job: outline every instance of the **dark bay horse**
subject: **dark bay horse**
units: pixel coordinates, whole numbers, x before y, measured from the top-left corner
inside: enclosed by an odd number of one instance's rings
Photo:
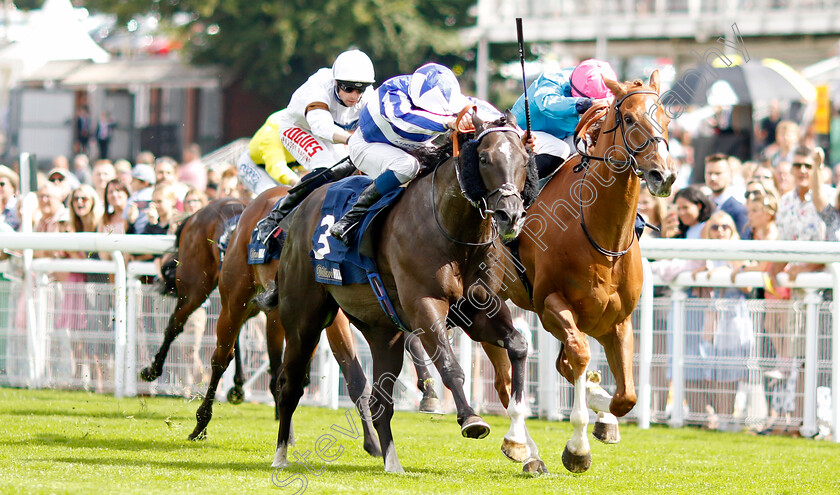
[[[659,103],[659,73],[654,71],[647,86],[640,81],[622,83],[605,80],[615,97],[614,103],[608,107],[594,148],[570,158],[541,192],[536,203],[529,208],[523,233],[519,238],[519,253],[534,293],[531,298],[509,262],[507,282],[501,295],[511,299],[516,305],[537,312],[545,329],[563,343],[556,363],[559,373],[574,385],[574,402],[570,418],[574,431],[563,452],[563,464],[572,472],[585,472],[592,462],[586,432],[588,420],[587,405],[599,414],[599,420],[616,421],[605,414],[626,415],[636,403],[632,366],[634,347],[631,317],[640,295],[643,279],[640,249],[633,232],[641,178],[654,196],[667,197],[676,176],[676,169],[668,151],[667,134],[668,117]],[[585,375],[591,355],[586,335],[594,337],[603,347],[617,385],[614,396],[610,396]],[[505,354],[490,350],[489,355],[497,370],[504,369]],[[602,439],[610,443],[618,442],[616,430]],[[503,388],[506,378],[497,372],[497,388]]]
[[[485,260],[497,235],[506,241],[517,236],[523,217],[526,176],[534,194],[536,176],[512,118],[508,112],[501,120],[487,124],[473,116],[476,139],[464,145],[461,160],[450,158],[431,173],[413,180],[382,222],[375,244],[376,260],[384,286],[392,298],[399,318],[414,331],[409,335],[420,339],[454,398],[463,436],[483,439],[489,432],[489,427],[469,405],[463,391],[464,375],[445,336],[450,306],[463,297],[474,298],[477,306],[486,309],[498,288],[496,281],[485,274]],[[323,327],[332,320],[341,308],[363,333],[369,343],[373,359],[373,390],[370,406],[388,472],[402,472],[389,424],[393,413],[393,388],[403,362],[403,346],[406,336],[383,312],[369,285],[327,285],[316,282],[310,260],[313,232],[331,221],[319,215],[327,187],[321,187],[304,201],[293,216],[277,274],[278,315],[286,331],[286,350],[280,380],[280,423],[273,467],[286,467],[291,428],[291,419],[303,392],[304,374]],[[474,311],[459,318],[465,331],[475,340],[489,342],[506,350],[512,369],[511,427],[502,448],[507,457],[530,464],[534,470],[546,469],[524,425],[524,384],[527,341],[513,326],[508,308],[502,304],[495,313]]]
[[[228,220],[242,213],[245,208],[245,202],[236,198],[223,198],[212,201],[182,223],[176,234],[174,259],[176,263],[174,282],[175,288],[174,295],[177,299],[176,306],[169,319],[164,335],[164,339],[151,364],[140,371],[140,378],[151,383],[162,374],[165,361],[172,343],[181,334],[188,319],[207,299],[218,284],[219,278],[220,254],[218,243]],[[238,351],[235,360],[236,364],[235,385],[228,393],[228,400],[233,403],[240,403],[243,397],[242,385],[245,380]]]
[[[256,198],[243,210],[236,229],[232,233],[221,269],[219,288],[222,306],[216,326],[217,346],[212,356],[212,373],[207,392],[196,414],[197,424],[189,439],[205,438],[207,426],[212,418],[212,405],[218,384],[232,357],[233,349],[242,325],[261,310],[266,311],[267,318],[266,331],[270,368],[270,389],[277,405],[277,378],[283,352],[285,335],[282,326],[277,323],[276,308],[264,304],[258,295],[267,288],[273,287],[278,265],[277,260],[262,265],[249,265],[247,261],[248,245],[254,225],[269,212],[273,206],[289,189],[285,186],[278,186],[266,191]],[[327,329],[327,335],[334,357],[338,362],[347,385],[349,394],[356,404],[364,406],[360,411],[362,418],[369,418],[366,401],[359,399],[370,395],[370,389],[359,360],[354,336],[347,319],[343,314],[339,314]],[[418,386],[424,394],[420,409],[427,413],[441,409],[431,382],[431,376],[425,367],[417,366]],[[382,455],[369,420],[363,422],[365,438],[365,449],[374,456]],[[417,343],[415,352],[422,352]]]

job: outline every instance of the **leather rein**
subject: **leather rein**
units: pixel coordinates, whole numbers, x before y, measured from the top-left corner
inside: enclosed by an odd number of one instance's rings
[[[590,155],[580,150],[576,150],[581,156],[581,161],[572,171],[576,173],[584,170],[583,180],[585,180],[589,169],[589,160],[601,161],[619,167],[630,167],[634,174],[639,177],[644,176],[637,164],[636,155],[646,148],[648,144],[662,142],[669,150],[667,140],[660,136],[651,137],[647,139],[637,147],[631,147],[628,142],[620,107],[627,98],[634,95],[649,94],[658,96],[657,92],[649,90],[641,90],[627,93],[615,103],[615,124],[612,128],[601,132],[605,134],[614,132],[619,128],[625,150],[629,152],[629,160],[615,160],[610,157],[601,157]],[[636,237],[635,233],[632,234],[631,241],[626,249],[619,251],[612,251],[604,248],[597,243],[586,227],[582,199],[579,194],[578,201],[582,228],[591,245],[600,253],[609,257],[620,257],[627,253],[632,247]],[[592,122],[588,122],[580,130],[584,133]]]

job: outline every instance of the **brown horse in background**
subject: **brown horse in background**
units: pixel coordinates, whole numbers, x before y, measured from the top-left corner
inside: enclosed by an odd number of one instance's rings
[[[508,241],[517,235],[524,211],[523,191],[529,171],[527,154],[510,114],[496,122],[486,123],[473,116],[476,139],[464,145],[461,160],[450,158],[431,173],[415,179],[385,216],[375,242],[375,258],[385,290],[391,295],[398,317],[413,330],[434,362],[454,399],[463,436],[480,439],[489,434],[489,427],[468,404],[463,388],[465,376],[446,338],[446,325],[451,305],[466,295],[479,303],[491,302],[498,287],[495,280],[487,276],[485,260],[497,235]],[[319,340],[321,329],[335,317],[340,307],[361,330],[369,343],[374,363],[374,383],[370,406],[388,472],[402,472],[389,424],[393,413],[393,387],[402,367],[405,335],[382,310],[371,288],[365,284],[340,286],[316,282],[310,258],[314,231],[331,223],[330,217],[321,218],[320,210],[328,188],[322,186],[303,202],[292,218],[277,277],[278,314],[286,330],[287,348],[280,379],[280,425],[273,467],[288,466],[287,451],[291,434],[291,419],[302,394],[306,367]],[[473,339],[493,343],[506,351],[512,367],[511,429],[501,447],[506,456],[538,471],[546,470],[524,424],[525,359],[528,343],[514,327],[506,304],[495,313],[475,312],[462,327]]]
[[[245,202],[236,198],[222,198],[211,202],[181,223],[176,233],[175,247],[176,251],[172,258],[176,264],[174,281],[166,281],[167,284],[174,282],[174,295],[177,299],[176,306],[169,319],[164,335],[164,339],[151,364],[143,369],[139,375],[142,380],[152,382],[162,374],[165,361],[172,343],[181,334],[188,319],[207,299],[218,284],[219,279],[220,255],[218,244],[228,220],[242,213],[245,208]],[[234,386],[228,393],[228,399],[231,403],[240,404],[244,396],[242,388],[244,381],[241,358],[237,347],[235,359],[236,371],[234,378]]]
[[[594,147],[587,153],[572,155],[541,192],[536,203],[528,209],[523,235],[519,236],[519,253],[533,291],[532,296],[518,278],[510,256],[503,256],[508,262],[505,289],[502,293],[520,307],[537,312],[545,329],[563,343],[556,365],[560,374],[574,385],[574,403],[570,418],[574,431],[563,452],[563,464],[572,472],[585,472],[592,462],[586,434],[588,419],[587,405],[599,414],[599,420],[608,423],[596,436],[610,444],[618,441],[617,422],[606,413],[623,417],[636,403],[632,366],[634,349],[631,315],[637,305],[643,281],[641,255],[634,229],[641,177],[652,194],[662,197],[668,196],[676,176],[676,168],[668,153],[667,134],[668,117],[659,103],[659,73],[654,71],[648,84],[605,81],[615,97],[614,103],[593,118],[605,117]],[[614,396],[610,396],[585,375],[591,355],[586,335],[594,337],[602,345],[617,385]],[[498,374],[504,368],[507,355],[484,346],[497,369],[497,387],[502,389],[510,379]],[[580,123],[585,126],[591,122],[584,117]]]

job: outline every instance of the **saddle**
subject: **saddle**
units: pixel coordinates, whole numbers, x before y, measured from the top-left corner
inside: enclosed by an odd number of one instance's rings
[[[358,232],[352,245],[348,247],[328,234],[328,229],[354,205],[358,196],[372,181],[368,176],[352,176],[330,185],[321,208],[321,220],[313,235],[310,256],[317,281],[325,284],[341,285],[369,283],[383,310],[397,327],[406,330],[407,328],[399,319],[382,282],[374,259],[372,238],[377,228],[371,228],[378,216],[398,201],[405,188],[398,188],[385,195],[370,208],[361,221],[358,227]]]

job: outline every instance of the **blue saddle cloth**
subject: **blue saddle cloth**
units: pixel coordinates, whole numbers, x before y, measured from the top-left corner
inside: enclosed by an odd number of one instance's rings
[[[384,196],[370,208],[360,224],[356,229],[352,245],[348,247],[338,240],[329,235],[328,230],[337,221],[353,206],[360,192],[373,181],[365,176],[352,176],[330,185],[321,209],[321,221],[313,236],[311,256],[318,282],[339,285],[369,283],[369,275],[378,273],[375,261],[371,258],[360,253],[359,248],[364,233],[370,226],[377,213],[396,202],[404,188],[398,188]]]

